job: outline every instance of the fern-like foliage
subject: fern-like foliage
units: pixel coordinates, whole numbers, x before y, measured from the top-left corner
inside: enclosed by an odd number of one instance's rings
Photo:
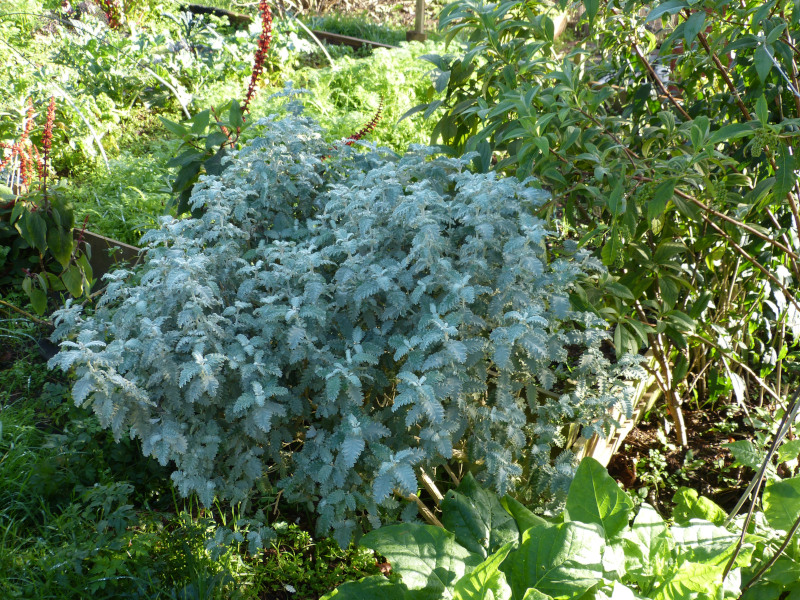
[[[316,125],[299,117],[261,120],[262,134],[229,159],[221,175],[202,178],[193,191],[192,204],[205,210],[199,219],[164,219],[161,228],[148,233],[146,258],[135,271],[116,271],[92,316],[69,306],[56,315],[63,349],[50,365],[76,369],[75,402],[93,406],[104,426],[142,440],[144,452],[176,467],[172,476],[181,494],[196,493],[206,505],[216,496],[241,501],[269,469],[290,500],[316,503],[321,531],[331,530],[345,543],[364,517],[375,527],[397,503],[394,493],[409,494],[417,489],[415,470],[451,460],[456,448],[484,467],[483,478],[503,494],[517,482],[524,468],[559,477],[570,456],[551,466],[551,450],[563,443],[563,426],[574,423],[592,433],[608,424],[608,411],[629,393],[621,380],[637,375],[635,361],[613,366],[600,351],[605,325],[598,317],[570,309],[569,289],[581,269],[598,268],[585,256],[548,261],[546,225],[532,213],[547,197],[528,183],[468,171],[469,159],[434,158],[431,148],[417,147],[401,158],[385,151],[354,152],[347,148],[333,158]],[[545,475],[537,482],[545,491],[550,480]]]

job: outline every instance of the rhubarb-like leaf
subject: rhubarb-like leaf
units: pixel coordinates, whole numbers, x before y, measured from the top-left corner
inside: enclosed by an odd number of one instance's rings
[[[610,540],[624,529],[628,524],[633,504],[627,493],[623,491],[600,463],[592,458],[588,457],[583,459],[576,473],[570,488],[566,504],[565,520],[586,523],[594,523],[600,526],[606,539]]]
[[[493,600],[511,600],[511,590],[506,581],[505,575],[498,569],[514,546],[511,542],[503,546],[472,571],[464,576],[456,582],[453,596],[454,600],[483,600],[491,598]]]
[[[482,560],[479,555],[473,554],[455,541],[455,535],[441,528],[428,525],[412,524],[399,524],[385,527],[371,532],[362,538],[360,545],[375,550],[386,558],[392,566],[393,572],[398,573],[402,581],[409,589],[419,591],[412,597],[421,600],[453,599],[453,587],[458,580],[477,566]]]
[[[503,507],[495,494],[481,488],[472,475],[468,473],[456,490],[449,490],[441,505],[443,513],[442,522],[446,529],[455,533],[456,541],[470,551],[479,554],[484,558],[501,546],[509,542],[516,542],[519,537],[519,531],[514,519]]]
[[[515,598],[522,598],[531,587],[556,598],[578,598],[604,578],[601,557],[606,543],[599,525],[573,521],[564,523],[532,527],[523,534],[523,539],[518,550],[510,555],[502,566]]]

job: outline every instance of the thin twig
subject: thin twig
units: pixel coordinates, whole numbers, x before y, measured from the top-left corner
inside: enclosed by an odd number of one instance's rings
[[[53,323],[49,321],[43,320],[22,309],[21,309],[10,303],[1,299],[0,300],[0,304],[15,311],[38,324],[44,326],[53,327]]]
[[[631,46],[634,52],[643,64],[648,72],[651,78],[680,113],[687,122],[693,120],[690,116],[680,105],[671,93],[667,89],[647,59],[642,54],[636,43]]]

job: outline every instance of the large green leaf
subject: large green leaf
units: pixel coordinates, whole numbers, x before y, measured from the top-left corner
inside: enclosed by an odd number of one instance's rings
[[[623,539],[628,573],[645,589],[650,589],[655,581],[665,573],[673,562],[672,557],[672,551],[674,543],[668,531],[666,524],[656,510],[651,505],[644,503],[641,508],[630,530],[623,534]]]
[[[511,596],[511,590],[506,581],[504,574],[498,569],[513,547],[512,542],[503,546],[472,571],[466,574],[456,582],[453,596],[454,600],[484,600],[488,598],[495,600],[509,600]]]
[[[586,10],[586,13],[589,19],[589,24],[591,28],[599,9],[599,0],[583,0],[583,3]]]
[[[627,493],[623,491],[600,463],[591,457],[583,458],[570,487],[566,504],[565,519],[571,521],[579,521],[583,523],[593,523],[600,526],[606,539],[610,540],[624,529],[628,524],[633,507],[633,503]]]
[[[768,49],[765,45],[760,45],[756,50],[754,54],[754,65],[759,78],[763,84],[773,66],[773,62]]]
[[[516,542],[519,538],[519,530],[513,518],[503,507],[495,494],[482,489],[472,475],[468,472],[456,490],[449,490],[441,505],[443,513],[442,522],[446,529],[455,533],[456,541],[471,552],[478,553],[484,558],[501,546],[509,542]]]
[[[42,255],[47,249],[47,243],[46,239],[47,231],[47,224],[43,217],[37,212],[25,211],[22,215],[17,224],[18,230],[27,243],[38,250]]]
[[[539,591],[534,588],[530,588],[525,594],[522,600],[553,600],[552,597]]]
[[[404,600],[414,598],[409,593],[405,585],[399,582],[394,583],[381,575],[375,575],[353,582],[347,582],[324,596],[319,600]]]
[[[678,564],[684,561],[701,563],[709,565],[725,566],[734,550],[735,546],[739,540],[739,534],[728,530],[703,519],[691,519],[686,525],[674,525],[669,531],[675,541]],[[743,548],[738,560],[743,560],[750,556],[752,548]]]
[[[696,490],[685,487],[680,487],[673,497],[673,501],[676,505],[673,514],[673,519],[678,523],[688,523],[691,518],[704,519],[720,526],[727,519],[727,513],[710,499],[700,496]]]
[[[515,598],[522,598],[528,589],[532,588],[556,598],[578,598],[603,578],[603,568],[601,561],[605,541],[598,525],[574,522],[534,526],[525,532],[519,548],[506,559],[501,568],[505,573]]]
[[[767,482],[763,496],[764,512],[768,522],[773,528],[788,531],[800,515],[800,476],[777,482]]]
[[[81,296],[83,292],[83,274],[80,268],[75,265],[70,265],[61,276],[62,281],[71,295],[75,297]]]
[[[682,562],[675,570],[664,578],[656,589],[647,596],[653,600],[690,600],[698,598],[714,598],[722,586],[722,574],[725,566],[688,562]]]
[[[66,267],[69,263],[71,258],[74,245],[74,242],[71,230],[67,230],[61,227],[51,227],[47,232],[47,243],[52,254],[62,267]]]
[[[394,572],[399,573],[403,582],[409,589],[419,591],[413,597],[422,600],[431,599],[452,598],[454,584],[465,574],[477,566],[483,560],[480,556],[470,552],[455,541],[455,535],[441,528],[428,525],[412,524],[399,524],[380,528],[367,534],[361,541],[360,545],[374,550],[385,556],[391,565]]]
[[[542,526],[546,525],[547,521],[541,517],[535,514],[511,496],[506,496],[501,499],[501,503],[506,510],[512,515],[518,527],[520,535],[529,528],[537,525]]]

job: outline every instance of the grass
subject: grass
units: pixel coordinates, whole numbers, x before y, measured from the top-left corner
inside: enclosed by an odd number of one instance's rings
[[[387,26],[373,22],[365,15],[349,15],[338,13],[324,14],[326,15],[304,17],[303,21],[310,29],[328,32],[395,46],[406,41],[406,33],[404,28]]]

